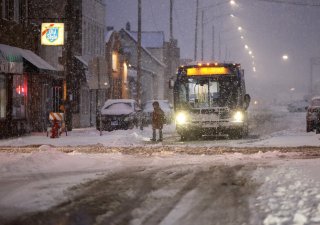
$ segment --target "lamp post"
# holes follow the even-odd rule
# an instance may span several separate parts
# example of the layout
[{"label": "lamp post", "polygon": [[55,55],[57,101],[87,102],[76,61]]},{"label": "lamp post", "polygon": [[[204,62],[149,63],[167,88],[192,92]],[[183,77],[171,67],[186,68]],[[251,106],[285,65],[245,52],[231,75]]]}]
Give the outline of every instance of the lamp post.
[{"label": "lamp post", "polygon": [[137,50],[137,86],[136,84],[137,94],[136,99],[138,103],[139,106],[141,106],[141,10],[142,12],[141,5],[141,0],[138,0],[138,27]]},{"label": "lamp post", "polygon": [[66,8],[65,13],[66,20],[65,22],[67,34],[67,38],[65,46],[65,65],[64,70],[66,82],[65,86],[66,92],[66,96],[64,96],[66,103],[65,111],[66,113],[66,127],[68,131],[71,131],[73,126],[72,119],[73,121],[72,110],[72,104],[71,104],[73,100],[74,88],[73,81],[74,83],[74,78],[72,70],[73,64],[72,56],[73,42],[74,42],[73,37],[72,21],[71,20],[73,13],[73,5],[72,0],[67,0]]}]

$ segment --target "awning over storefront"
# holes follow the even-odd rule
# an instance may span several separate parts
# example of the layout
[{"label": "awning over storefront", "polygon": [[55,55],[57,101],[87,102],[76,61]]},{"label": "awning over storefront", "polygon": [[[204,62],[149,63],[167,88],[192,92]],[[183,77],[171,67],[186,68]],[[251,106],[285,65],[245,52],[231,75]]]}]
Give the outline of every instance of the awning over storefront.
[{"label": "awning over storefront", "polygon": [[24,73],[23,72],[23,60],[21,55],[19,49],[6,45],[0,44],[0,73],[20,74]]},{"label": "awning over storefront", "polygon": [[88,62],[81,56],[75,56],[75,58],[79,60],[87,69],[88,67]]},{"label": "awning over storefront", "polygon": [[56,69],[47,62],[37,55],[31,51],[29,50],[19,49],[21,50],[21,54],[23,58],[32,64],[40,70],[43,71],[43,70],[48,71],[57,71],[57,69]]},{"label": "awning over storefront", "polygon": [[47,62],[33,52],[32,51],[19,48],[11,46],[0,44],[0,72],[7,73],[17,73],[22,74],[23,72],[23,59],[27,61],[37,68],[40,72],[50,71],[51,72],[58,72],[57,69],[56,69]]}]

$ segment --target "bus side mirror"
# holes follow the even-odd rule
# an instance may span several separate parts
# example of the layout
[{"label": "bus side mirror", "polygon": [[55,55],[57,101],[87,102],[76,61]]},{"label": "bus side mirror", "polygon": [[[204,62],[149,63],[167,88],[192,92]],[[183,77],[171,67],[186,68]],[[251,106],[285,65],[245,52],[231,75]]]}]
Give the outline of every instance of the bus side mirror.
[{"label": "bus side mirror", "polygon": [[169,84],[169,89],[173,89],[174,87],[174,80],[171,78],[170,77]]},{"label": "bus side mirror", "polygon": [[245,110],[247,110],[249,106],[251,99],[251,98],[249,94],[245,94],[244,97],[244,106]]}]

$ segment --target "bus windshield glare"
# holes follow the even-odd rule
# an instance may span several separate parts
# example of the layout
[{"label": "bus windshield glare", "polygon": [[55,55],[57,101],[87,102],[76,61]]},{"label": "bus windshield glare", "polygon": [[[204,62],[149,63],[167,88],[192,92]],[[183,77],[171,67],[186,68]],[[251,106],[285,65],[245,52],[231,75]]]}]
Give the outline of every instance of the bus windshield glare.
[{"label": "bus windshield glare", "polygon": [[202,108],[223,107],[227,107],[234,108],[237,106],[239,93],[238,94],[239,88],[238,81],[235,76],[227,76],[218,78],[206,77],[195,77],[193,78],[189,77],[180,81],[178,84],[177,90],[179,94],[177,99],[181,106],[185,106],[193,108]]}]

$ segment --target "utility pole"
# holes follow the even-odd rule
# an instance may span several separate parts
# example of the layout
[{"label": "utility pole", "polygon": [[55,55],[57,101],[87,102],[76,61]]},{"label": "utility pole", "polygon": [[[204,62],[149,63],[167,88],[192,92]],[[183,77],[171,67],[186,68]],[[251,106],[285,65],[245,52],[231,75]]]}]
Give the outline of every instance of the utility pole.
[{"label": "utility pole", "polygon": [[65,9],[65,14],[66,22],[65,20],[66,30],[67,36],[65,45],[64,62],[65,60],[64,71],[64,75],[66,84],[64,85],[66,96],[64,96],[66,103],[65,102],[66,124],[66,130],[71,131],[73,126],[72,121],[72,104],[71,104],[73,100],[74,88],[73,82],[75,82],[72,70],[73,61],[73,57],[72,53],[73,49],[73,31],[72,26],[73,4],[73,0],[67,0],[66,6]]},{"label": "utility pole", "polygon": [[137,94],[136,99],[140,107],[141,105],[141,0],[138,0],[138,38],[137,43],[138,41],[137,50],[137,85],[136,83]]},{"label": "utility pole", "polygon": [[219,47],[218,45],[219,49],[219,62],[221,59],[221,32],[219,32],[219,41],[218,39],[219,43]]},{"label": "utility pole", "polygon": [[173,0],[170,0],[170,40],[173,40]]},{"label": "utility pole", "polygon": [[216,59],[215,58],[214,49],[215,51],[215,39],[214,34],[215,36],[214,28],[214,24],[212,27],[212,60]]},{"label": "utility pole", "polygon": [[194,61],[198,60],[197,59],[197,39],[198,23],[198,18],[199,4],[199,0],[197,0],[196,3],[196,17],[195,21],[196,19],[195,30],[195,39],[194,54]]},{"label": "utility pole", "polygon": [[174,49],[175,47],[173,35],[173,0],[170,0],[170,16],[169,20],[170,26],[170,37],[167,55],[168,71],[166,75],[164,76],[166,77],[164,89],[166,93],[165,96],[172,104],[173,98],[172,92],[166,90],[168,90],[170,80],[173,76],[174,75],[173,64],[175,59],[174,58]]},{"label": "utility pole", "polygon": [[204,58],[204,10],[202,10],[201,21],[201,59],[203,62]]}]

